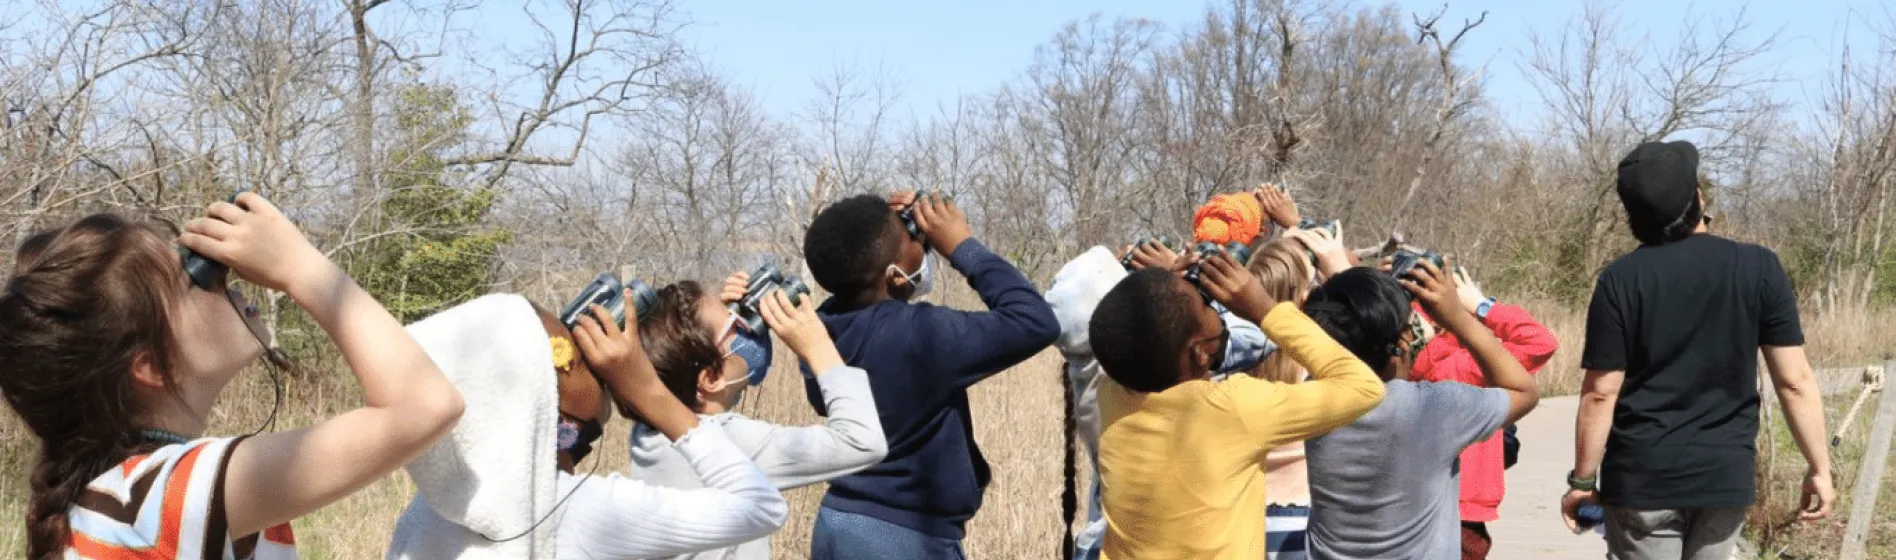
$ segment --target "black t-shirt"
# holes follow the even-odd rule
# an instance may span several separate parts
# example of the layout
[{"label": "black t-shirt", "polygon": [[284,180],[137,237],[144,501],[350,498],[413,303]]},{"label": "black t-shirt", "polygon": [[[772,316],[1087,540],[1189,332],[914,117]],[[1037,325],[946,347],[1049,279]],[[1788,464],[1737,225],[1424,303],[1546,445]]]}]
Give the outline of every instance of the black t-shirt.
[{"label": "black t-shirt", "polygon": [[1754,502],[1754,468],[1759,399],[1756,383],[1759,346],[1801,346],[1803,339],[1793,291],[1776,255],[1771,250],[1700,233],[1670,244],[1640,247],[1607,266],[1600,275],[1589,307],[1582,367],[1590,370],[1625,371],[1600,472],[1601,499],[1606,505],[1637,509],[1657,509],[1748,506]]}]

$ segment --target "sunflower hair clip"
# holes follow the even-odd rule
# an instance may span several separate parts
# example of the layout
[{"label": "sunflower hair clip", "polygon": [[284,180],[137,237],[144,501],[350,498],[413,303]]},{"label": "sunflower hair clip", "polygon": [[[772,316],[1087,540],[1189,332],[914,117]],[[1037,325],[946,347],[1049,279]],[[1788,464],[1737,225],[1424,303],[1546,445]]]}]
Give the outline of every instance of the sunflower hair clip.
[{"label": "sunflower hair clip", "polygon": [[552,353],[552,361],[556,371],[565,372],[571,368],[576,355],[574,344],[570,339],[562,337],[548,337]]}]

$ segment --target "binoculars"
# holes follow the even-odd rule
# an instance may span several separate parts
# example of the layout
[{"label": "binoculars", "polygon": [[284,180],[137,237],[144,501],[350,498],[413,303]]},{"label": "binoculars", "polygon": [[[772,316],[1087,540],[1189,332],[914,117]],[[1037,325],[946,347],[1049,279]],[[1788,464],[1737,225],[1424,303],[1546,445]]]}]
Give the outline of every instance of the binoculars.
[{"label": "binoculars", "polygon": [[923,198],[932,194],[947,201],[952,201],[953,197],[937,190],[927,192],[917,191],[914,200],[908,205],[898,212],[898,217],[910,238],[919,240],[923,238],[923,232],[915,217],[917,205]]},{"label": "binoculars", "polygon": [[[1167,248],[1176,252],[1178,248],[1173,239],[1168,236],[1163,235],[1142,237],[1135,241],[1133,245],[1134,249],[1149,243],[1157,243]],[[1128,251],[1120,260],[1120,264],[1129,271],[1133,269],[1133,251]]]},{"label": "binoculars", "polygon": [[618,276],[609,272],[599,274],[568,303],[562,309],[558,316],[561,323],[569,329],[577,329],[580,318],[589,315],[591,306],[596,304],[605,308],[620,328],[625,328],[626,290],[630,290],[636,317],[643,322],[658,305],[657,292],[647,284],[638,280],[622,283]]},{"label": "binoculars", "polygon": [[[191,250],[180,245],[179,250],[182,258],[184,271],[194,285],[201,289],[208,290],[214,289],[218,281],[227,275],[228,267],[224,264],[203,256]],[[241,187],[234,191],[225,202],[234,203],[236,198],[248,189]]]},{"label": "binoculars", "polygon": [[1304,217],[1297,226],[1297,229],[1310,230],[1322,230],[1328,232],[1333,239],[1340,238],[1340,221],[1333,219],[1325,219],[1315,220]]},{"label": "binoculars", "polygon": [[750,332],[763,332],[767,327],[760,310],[765,297],[778,290],[784,291],[792,304],[800,305],[804,297],[808,297],[812,292],[801,278],[785,274],[776,265],[765,263],[750,275],[745,295],[739,301],[728,304],[730,309]]},{"label": "binoculars", "polygon": [[1217,254],[1226,254],[1241,266],[1246,264],[1251,255],[1249,247],[1241,243],[1233,242],[1221,246],[1211,242],[1200,242],[1191,249],[1197,254],[1198,261],[1185,271],[1185,278],[1195,285],[1199,285],[1201,268],[1205,260]]},{"label": "binoculars", "polygon": [[1426,261],[1434,264],[1438,269],[1446,270],[1445,261],[1442,254],[1433,250],[1424,249],[1418,250],[1404,247],[1397,250],[1392,257],[1391,274],[1398,279],[1403,278],[1421,262]]}]

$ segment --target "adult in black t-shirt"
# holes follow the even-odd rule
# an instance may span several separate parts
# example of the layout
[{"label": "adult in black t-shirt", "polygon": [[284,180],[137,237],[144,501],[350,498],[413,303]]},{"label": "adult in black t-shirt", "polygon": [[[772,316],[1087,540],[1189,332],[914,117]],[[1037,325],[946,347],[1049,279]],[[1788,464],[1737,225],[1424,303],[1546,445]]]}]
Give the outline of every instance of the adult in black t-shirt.
[{"label": "adult in black t-shirt", "polygon": [[1804,487],[1803,520],[1826,517],[1834,499],[1820,394],[1802,349],[1803,339],[1793,291],[1776,255],[1764,247],[1727,240],[1708,233],[1702,194],[1698,192],[1698,152],[1689,142],[1642,143],[1620,162],[1617,187],[1633,234],[1643,244],[1602,270],[1589,307],[1582,365],[1586,372],[1578,418],[1579,445],[1562,508],[1571,527],[1578,504],[1596,499],[1603,505],[1610,558],[1728,559],[1754,497],[1755,440],[1758,429],[1757,357],[1761,348],[1792,431],[1810,467]]}]

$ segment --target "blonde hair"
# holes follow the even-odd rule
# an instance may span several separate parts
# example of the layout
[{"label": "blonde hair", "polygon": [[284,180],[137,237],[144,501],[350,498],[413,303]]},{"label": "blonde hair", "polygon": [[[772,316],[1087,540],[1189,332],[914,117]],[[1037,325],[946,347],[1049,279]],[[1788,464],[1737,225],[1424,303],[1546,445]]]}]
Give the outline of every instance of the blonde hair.
[{"label": "blonde hair", "polygon": [[[1265,293],[1278,301],[1300,305],[1311,289],[1315,270],[1309,255],[1300,243],[1292,239],[1279,238],[1257,246],[1247,266],[1261,284]],[[1279,352],[1269,356],[1251,371],[1253,375],[1266,380],[1293,383],[1300,381],[1304,370],[1286,354]]]}]

